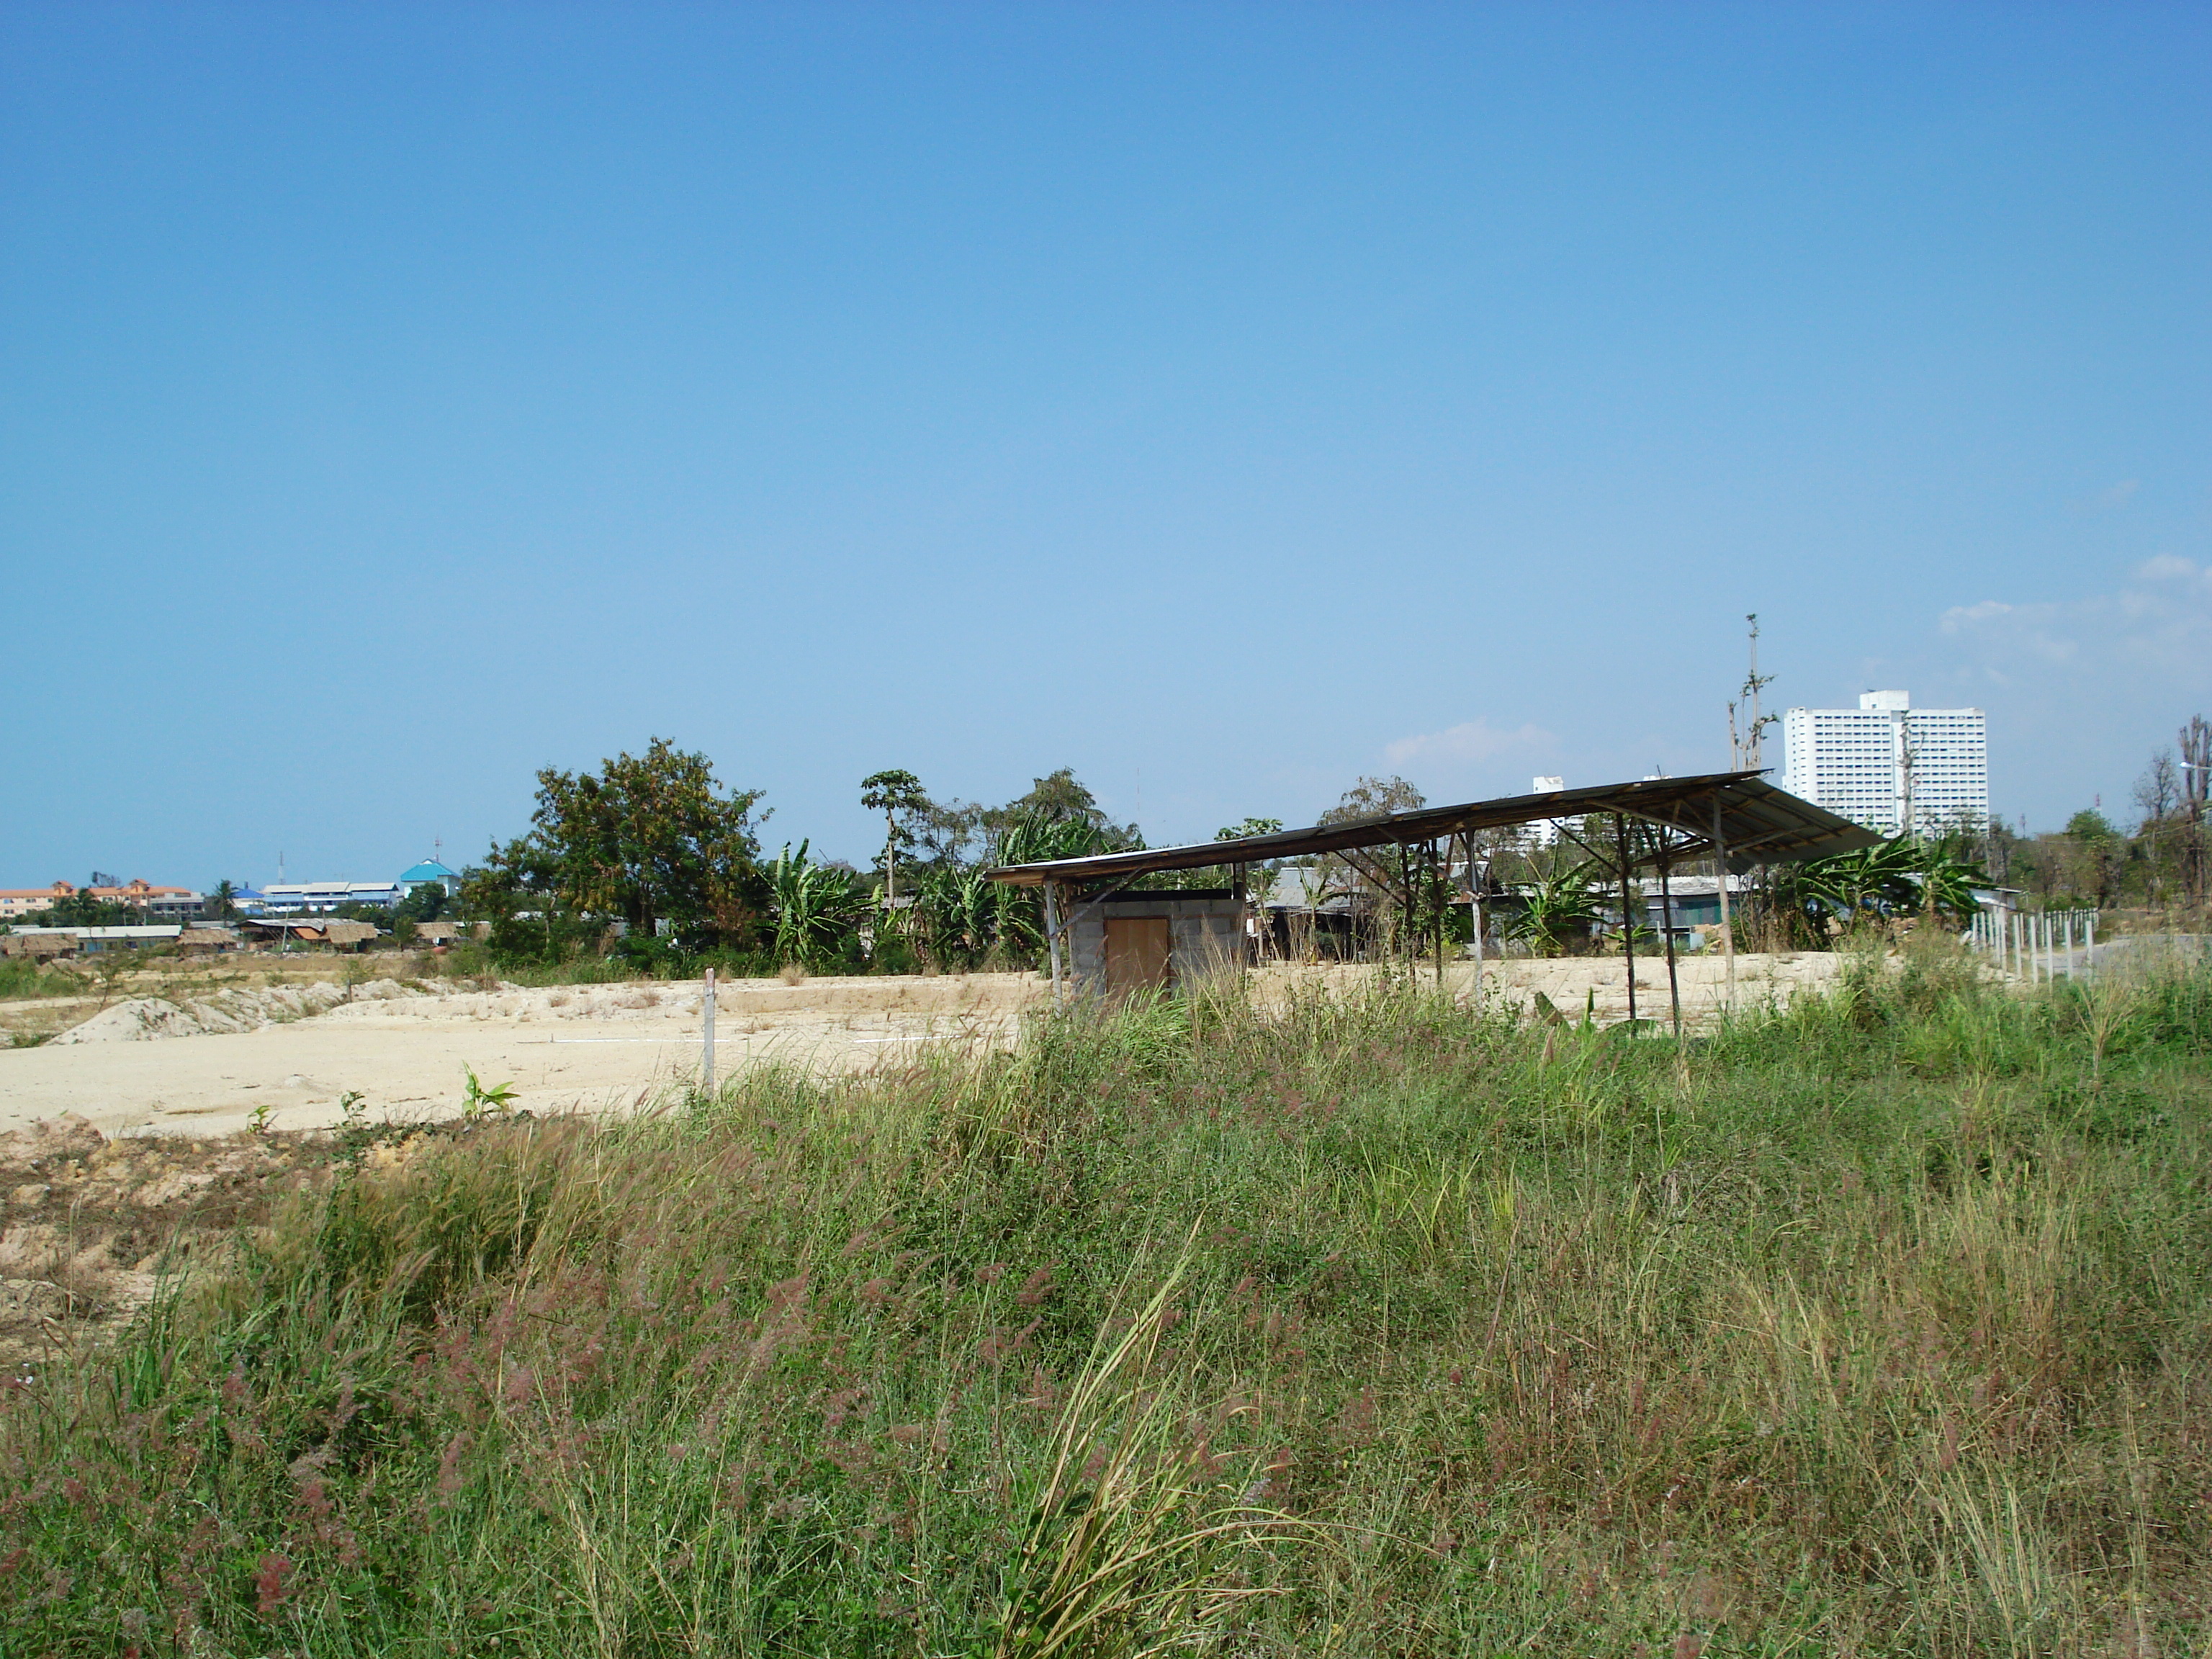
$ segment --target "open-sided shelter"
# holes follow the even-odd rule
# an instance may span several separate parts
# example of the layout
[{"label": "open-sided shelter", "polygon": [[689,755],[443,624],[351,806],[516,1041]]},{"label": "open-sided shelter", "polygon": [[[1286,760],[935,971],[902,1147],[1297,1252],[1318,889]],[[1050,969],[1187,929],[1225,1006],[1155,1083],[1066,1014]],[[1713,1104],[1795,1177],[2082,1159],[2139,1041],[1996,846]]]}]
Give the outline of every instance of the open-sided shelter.
[{"label": "open-sided shelter", "polygon": [[[1410,954],[1425,921],[1441,973],[1444,943],[1439,906],[1421,902],[1438,890],[1455,861],[1474,867],[1480,834],[1537,822],[1608,817],[1613,832],[1583,846],[1620,887],[1624,915],[1642,909],[1629,896],[1637,870],[1655,867],[1663,882],[1677,865],[1709,858],[1737,872],[1764,864],[1829,856],[1878,843],[1881,836],[1772,786],[1753,770],[1677,778],[1656,778],[1397,812],[1364,820],[1212,842],[1004,866],[989,872],[994,881],[1042,889],[1050,971],[1057,1000],[1077,991],[1118,993],[1246,962],[1250,865],[1331,853],[1352,866],[1406,917],[1401,935]],[[1152,873],[1226,867],[1231,884],[1215,890],[1136,890],[1130,884]],[[1733,983],[1734,940],[1723,892],[1723,941]]]}]

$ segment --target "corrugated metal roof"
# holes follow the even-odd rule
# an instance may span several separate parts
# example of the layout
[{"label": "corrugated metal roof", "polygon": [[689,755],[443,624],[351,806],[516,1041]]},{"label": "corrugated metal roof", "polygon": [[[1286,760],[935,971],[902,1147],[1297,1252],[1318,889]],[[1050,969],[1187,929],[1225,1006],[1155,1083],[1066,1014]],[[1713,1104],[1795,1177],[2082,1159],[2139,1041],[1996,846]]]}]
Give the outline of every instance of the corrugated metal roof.
[{"label": "corrugated metal roof", "polygon": [[1019,885],[1126,878],[1152,872],[1294,858],[1350,848],[1419,843],[1467,832],[1597,813],[1620,813],[1668,826],[1681,836],[1671,850],[1677,861],[1711,855],[1716,807],[1731,869],[1826,856],[1879,843],[1881,836],[1774,787],[1756,772],[1742,771],[1679,778],[1650,779],[1405,811],[1355,823],[1333,824],[1236,839],[1000,867],[988,872],[994,880]]}]

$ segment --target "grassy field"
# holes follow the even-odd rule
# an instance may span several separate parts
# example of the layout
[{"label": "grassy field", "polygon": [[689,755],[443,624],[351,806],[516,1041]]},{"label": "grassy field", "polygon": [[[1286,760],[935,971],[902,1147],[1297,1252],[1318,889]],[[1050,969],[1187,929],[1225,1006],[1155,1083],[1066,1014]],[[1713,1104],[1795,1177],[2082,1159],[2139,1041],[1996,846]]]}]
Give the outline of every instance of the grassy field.
[{"label": "grassy field", "polygon": [[1227,986],[1115,1016],[1039,1024],[1018,1053],[842,1081],[762,1075],[632,1123],[496,1122],[347,1164],[162,1297],[120,1342],[8,1390],[0,1419],[0,1652],[16,1654],[2201,1654],[2212,1650],[2212,978],[2200,970],[2020,998],[1984,987],[1961,957],[1933,950],[1687,1045],[1476,1014],[1401,984],[1262,1019]]}]

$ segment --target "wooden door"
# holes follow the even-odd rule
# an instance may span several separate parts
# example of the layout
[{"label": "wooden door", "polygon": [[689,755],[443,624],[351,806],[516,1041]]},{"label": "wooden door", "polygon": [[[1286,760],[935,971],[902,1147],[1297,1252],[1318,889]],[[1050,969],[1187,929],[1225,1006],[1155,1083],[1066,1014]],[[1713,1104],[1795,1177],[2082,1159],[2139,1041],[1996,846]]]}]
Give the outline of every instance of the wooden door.
[{"label": "wooden door", "polygon": [[1105,921],[1106,988],[1109,996],[1122,997],[1135,990],[1166,989],[1170,979],[1170,925],[1168,918],[1109,918]]}]

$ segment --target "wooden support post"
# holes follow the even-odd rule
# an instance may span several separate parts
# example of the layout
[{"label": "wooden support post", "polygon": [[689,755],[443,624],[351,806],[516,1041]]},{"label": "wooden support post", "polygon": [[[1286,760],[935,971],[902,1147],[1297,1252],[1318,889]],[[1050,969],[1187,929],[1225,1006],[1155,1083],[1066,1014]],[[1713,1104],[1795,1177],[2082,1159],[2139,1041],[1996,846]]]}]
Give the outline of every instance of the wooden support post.
[{"label": "wooden support post", "polygon": [[1057,883],[1048,881],[1043,884],[1045,914],[1049,967],[1054,1007],[1062,1006],[1060,934]]},{"label": "wooden support post", "polygon": [[1722,803],[1717,793],[1713,803],[1712,841],[1715,858],[1721,932],[1726,965],[1726,984],[1723,1014],[1733,1014],[1735,999],[1736,973],[1726,846],[1723,825]]},{"label": "wooden support post", "polygon": [[1633,946],[1634,915],[1632,908],[1627,820],[1625,814],[1616,813],[1617,843],[1621,898],[1623,908],[1623,939],[1627,981],[1628,1016],[1632,1031],[1638,1018]]},{"label": "wooden support post", "polygon": [[714,1090],[716,986],[715,969],[711,967],[705,969],[702,996],[702,1093],[711,1099]]},{"label": "wooden support post", "polygon": [[1668,978],[1672,1023],[1674,1038],[1679,1042],[1681,1035],[1681,1027],[1675,945],[1673,939],[1669,855],[1662,842],[1658,866],[1662,888],[1662,929]]},{"label": "wooden support post", "polygon": [[1409,981],[1420,946],[1418,933],[1415,863],[1413,850],[1404,842],[1398,843],[1398,871],[1402,882],[1403,915],[1401,945]]},{"label": "wooden support post", "polygon": [[1445,974],[1445,935],[1443,895],[1448,872],[1441,868],[1437,844],[1432,838],[1426,845],[1428,892],[1432,913],[1431,920],[1434,930],[1436,982],[1440,990],[1443,984]]}]

